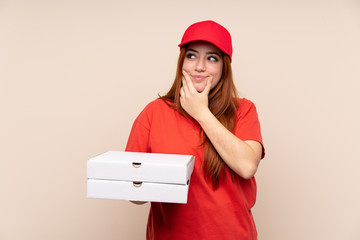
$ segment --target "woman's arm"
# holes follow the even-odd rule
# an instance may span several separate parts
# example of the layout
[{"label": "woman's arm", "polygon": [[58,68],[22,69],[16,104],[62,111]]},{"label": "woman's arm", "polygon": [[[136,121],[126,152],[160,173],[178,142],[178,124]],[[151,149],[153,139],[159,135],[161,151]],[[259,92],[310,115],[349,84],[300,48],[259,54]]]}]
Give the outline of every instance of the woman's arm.
[{"label": "woman's arm", "polygon": [[200,125],[220,156],[231,169],[240,176],[246,179],[253,177],[257,170],[262,154],[262,145],[256,141],[243,141],[237,137],[223,126],[210,111],[208,107],[208,96],[210,89],[212,79],[208,80],[207,84],[203,92],[199,93],[195,89],[189,76],[184,71],[183,86],[180,92],[181,96],[180,99],[181,105],[187,113],[195,119]]},{"label": "woman's arm", "polygon": [[204,111],[195,118],[199,123],[215,148],[221,157],[232,170],[245,179],[249,179],[254,176],[257,170],[258,165],[260,161],[262,152],[262,147],[260,143],[256,141],[243,141],[237,137],[222,125],[210,111]]}]

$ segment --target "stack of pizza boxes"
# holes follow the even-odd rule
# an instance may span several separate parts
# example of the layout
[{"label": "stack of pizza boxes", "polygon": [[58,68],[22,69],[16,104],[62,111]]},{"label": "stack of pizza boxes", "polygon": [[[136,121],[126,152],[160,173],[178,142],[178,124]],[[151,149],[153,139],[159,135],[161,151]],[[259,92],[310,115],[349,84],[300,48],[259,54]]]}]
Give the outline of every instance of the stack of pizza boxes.
[{"label": "stack of pizza boxes", "polygon": [[190,155],[144,153],[116,151],[109,151],[92,158],[87,161],[87,198],[113,199],[137,201],[163,202],[182,203],[187,203],[187,198],[191,175],[194,167],[195,157]]}]

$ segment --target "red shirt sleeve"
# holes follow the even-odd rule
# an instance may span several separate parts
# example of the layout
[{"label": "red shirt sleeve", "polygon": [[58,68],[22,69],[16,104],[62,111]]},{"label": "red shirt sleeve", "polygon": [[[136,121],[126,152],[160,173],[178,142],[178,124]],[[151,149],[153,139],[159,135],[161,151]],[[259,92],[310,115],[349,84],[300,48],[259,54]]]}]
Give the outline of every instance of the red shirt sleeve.
[{"label": "red shirt sleeve", "polygon": [[262,159],[265,155],[265,152],[261,132],[260,122],[259,121],[257,111],[255,105],[249,100],[244,98],[239,100],[239,104],[238,108],[237,117],[234,129],[234,134],[238,137],[243,141],[250,140],[258,141],[263,147]]},{"label": "red shirt sleeve", "polygon": [[128,140],[127,145],[125,151],[134,152],[149,152],[149,144],[150,128],[151,124],[150,123],[150,119],[148,116],[148,107],[145,107],[145,108],[139,115],[135,120],[132,127]]}]

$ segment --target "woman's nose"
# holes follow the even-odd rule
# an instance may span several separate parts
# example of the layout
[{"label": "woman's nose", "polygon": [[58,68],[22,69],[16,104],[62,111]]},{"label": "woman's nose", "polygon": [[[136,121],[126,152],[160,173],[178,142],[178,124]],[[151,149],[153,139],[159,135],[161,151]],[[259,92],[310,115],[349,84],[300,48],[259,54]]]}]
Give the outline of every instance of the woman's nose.
[{"label": "woman's nose", "polygon": [[204,59],[199,59],[196,64],[196,69],[194,70],[201,72],[205,71],[205,63]]}]

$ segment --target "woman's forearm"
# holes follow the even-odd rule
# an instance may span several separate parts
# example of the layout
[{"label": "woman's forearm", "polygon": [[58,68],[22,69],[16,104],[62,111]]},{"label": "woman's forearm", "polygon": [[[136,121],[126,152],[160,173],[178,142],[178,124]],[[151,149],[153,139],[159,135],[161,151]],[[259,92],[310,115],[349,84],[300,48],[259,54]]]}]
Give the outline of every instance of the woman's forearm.
[{"label": "woman's forearm", "polygon": [[248,179],[252,177],[256,173],[258,165],[260,161],[262,152],[262,147],[260,143],[256,141],[243,141],[236,136],[223,126],[210,111],[207,109],[196,115],[196,119],[199,123],[207,136],[221,157],[230,168],[236,173],[243,178]]}]

